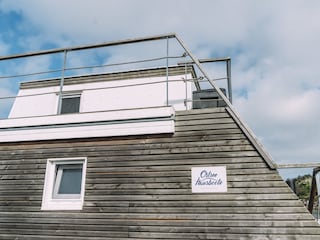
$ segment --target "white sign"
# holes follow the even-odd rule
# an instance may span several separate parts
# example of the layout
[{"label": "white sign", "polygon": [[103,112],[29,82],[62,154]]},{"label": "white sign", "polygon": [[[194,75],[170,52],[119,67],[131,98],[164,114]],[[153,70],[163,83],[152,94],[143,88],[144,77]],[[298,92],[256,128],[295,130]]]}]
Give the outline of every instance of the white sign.
[{"label": "white sign", "polygon": [[226,167],[224,166],[219,166],[215,167],[193,167],[192,170],[192,192],[195,193],[208,193],[227,192],[227,184]]}]

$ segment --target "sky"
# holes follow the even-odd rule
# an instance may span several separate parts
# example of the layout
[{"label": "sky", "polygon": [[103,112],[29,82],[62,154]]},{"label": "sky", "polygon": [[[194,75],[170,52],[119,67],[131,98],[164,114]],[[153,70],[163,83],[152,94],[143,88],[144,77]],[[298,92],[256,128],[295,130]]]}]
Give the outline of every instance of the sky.
[{"label": "sky", "polygon": [[[319,65],[320,47],[320,1],[316,0],[156,0],[52,0],[0,0],[0,56],[54,48],[111,41],[170,33],[174,32],[180,37],[197,58],[216,57],[232,57],[232,73],[233,103],[242,118],[247,123],[270,154],[276,163],[297,163],[320,162],[320,106],[320,69]],[[10,79],[0,79],[0,96],[7,96],[15,91],[11,86]],[[51,65],[50,59],[42,58],[23,67],[33,69],[41,65]],[[4,65],[0,72],[6,74],[14,69]],[[290,175],[289,170],[285,174]]]}]

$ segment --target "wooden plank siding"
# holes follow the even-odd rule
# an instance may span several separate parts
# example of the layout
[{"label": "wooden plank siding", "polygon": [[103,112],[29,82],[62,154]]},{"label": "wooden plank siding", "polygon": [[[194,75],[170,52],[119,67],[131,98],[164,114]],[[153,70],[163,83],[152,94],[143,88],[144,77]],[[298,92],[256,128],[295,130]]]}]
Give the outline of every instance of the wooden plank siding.
[{"label": "wooden plank siding", "polygon": [[[0,144],[0,239],[81,239],[106,240],[133,239],[137,240],[148,239],[308,239],[320,239],[320,228],[301,202],[281,178],[276,170],[270,169],[251,143],[224,108],[185,111],[176,113],[176,132],[172,135],[159,135],[55,141]],[[84,206],[81,211],[40,211],[41,205],[47,158],[88,157]],[[191,168],[195,166],[227,166],[228,192],[209,194],[191,194]]]}]

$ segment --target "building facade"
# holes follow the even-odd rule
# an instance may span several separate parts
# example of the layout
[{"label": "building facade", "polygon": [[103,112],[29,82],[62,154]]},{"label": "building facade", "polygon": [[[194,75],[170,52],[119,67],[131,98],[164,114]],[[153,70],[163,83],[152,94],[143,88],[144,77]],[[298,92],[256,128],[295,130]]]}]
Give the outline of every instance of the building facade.
[{"label": "building facade", "polygon": [[[320,227],[303,204],[280,177],[272,161],[224,97],[220,99],[206,97],[206,102],[225,101],[213,107],[208,104],[193,106],[193,92],[200,92],[190,82],[198,77],[194,69],[181,66],[173,66],[169,68],[154,68],[131,71],[64,78],[64,90],[60,92],[60,79],[51,79],[21,83],[18,96],[7,119],[0,121],[0,239],[91,239],[95,240],[142,239],[320,239]],[[167,85],[171,91],[165,91]]]}]

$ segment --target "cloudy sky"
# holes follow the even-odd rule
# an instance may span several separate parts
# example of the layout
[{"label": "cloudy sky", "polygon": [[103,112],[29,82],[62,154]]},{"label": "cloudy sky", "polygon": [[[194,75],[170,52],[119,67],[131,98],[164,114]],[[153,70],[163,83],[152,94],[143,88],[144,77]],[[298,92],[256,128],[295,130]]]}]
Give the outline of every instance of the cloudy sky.
[{"label": "cloudy sky", "polygon": [[[175,32],[198,58],[231,56],[232,60],[232,69],[234,104],[237,110],[258,137],[277,163],[296,162],[320,162],[320,106],[320,69],[319,65],[320,47],[320,1],[316,0],[156,0],[57,0],[53,1],[35,0],[0,0],[0,56],[45,49],[95,43]],[[10,93],[8,79],[0,81],[0,97]],[[40,60],[37,64],[50,64]]]}]

